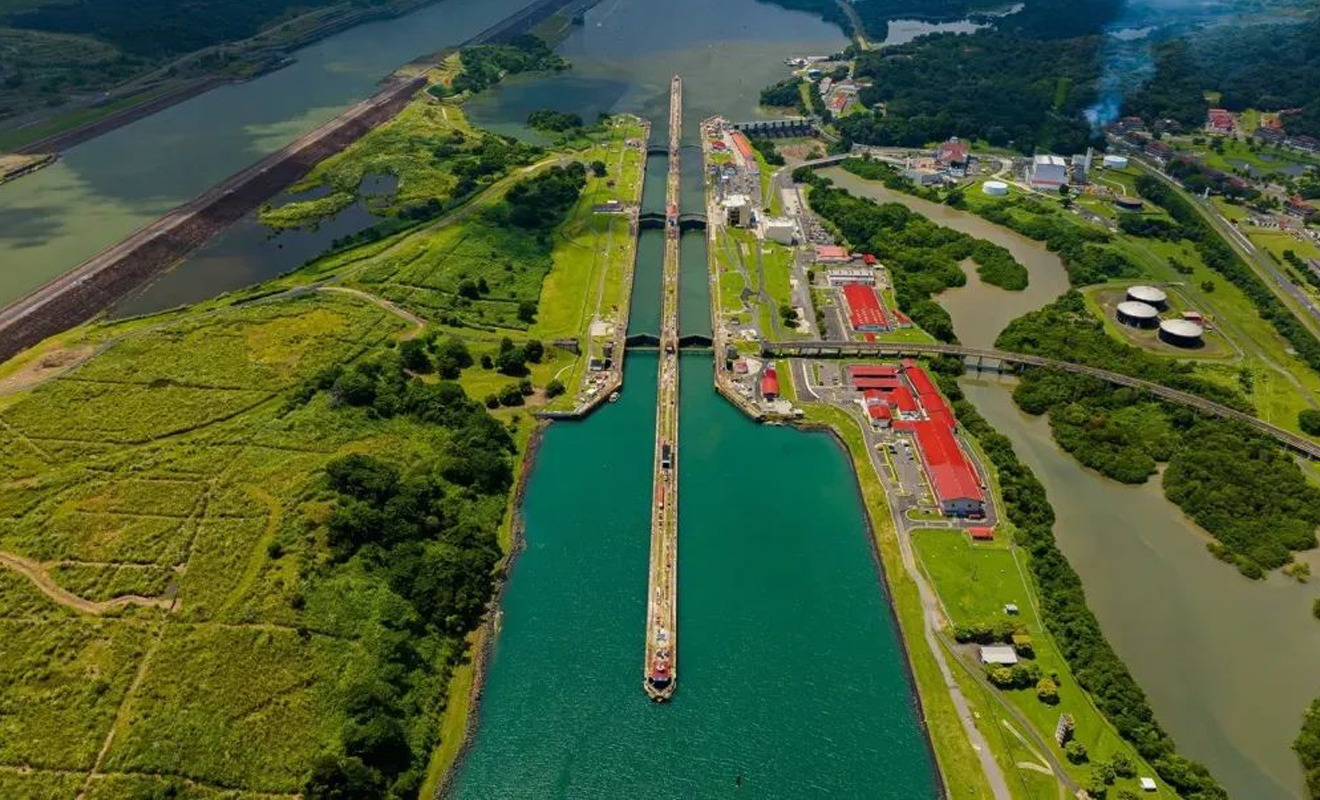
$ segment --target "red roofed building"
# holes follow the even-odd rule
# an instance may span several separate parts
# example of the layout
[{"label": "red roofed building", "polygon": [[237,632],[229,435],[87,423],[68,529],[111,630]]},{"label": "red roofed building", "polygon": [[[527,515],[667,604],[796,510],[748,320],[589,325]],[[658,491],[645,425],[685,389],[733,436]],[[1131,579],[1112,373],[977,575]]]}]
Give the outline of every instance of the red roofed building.
[{"label": "red roofed building", "polygon": [[749,140],[741,131],[733,131],[730,136],[736,150],[740,156],[744,161],[749,163],[751,167],[756,168],[756,163],[755,156]]},{"label": "red roofed building", "polygon": [[1236,121],[1231,112],[1225,109],[1212,108],[1207,111],[1206,129],[1211,133],[1232,134],[1236,129]]},{"label": "red roofed building", "polygon": [[767,368],[764,373],[761,379],[760,384],[761,393],[763,398],[770,401],[777,400],[780,394],[780,389],[775,368]]},{"label": "red roofed building", "polygon": [[849,312],[850,322],[853,329],[862,332],[880,332],[889,330],[891,326],[877,295],[872,287],[859,284],[851,284],[841,287]]},{"label": "red roofed building", "polygon": [[900,429],[911,431],[917,441],[917,448],[941,509],[946,515],[960,517],[980,517],[984,515],[985,497],[976,471],[964,454],[955,436],[956,419],[934,383],[923,369],[909,360],[904,362],[904,374],[918,396],[926,418],[895,425]]},{"label": "red roofed building", "polygon": [[815,249],[815,257],[818,262],[846,262],[852,259],[846,247],[834,245],[818,245]]},{"label": "red roofed building", "polygon": [[955,138],[941,144],[939,150],[937,158],[943,164],[962,164],[967,161],[969,154],[969,145],[966,143]]},{"label": "red roofed building", "polygon": [[990,541],[994,539],[993,527],[972,527],[967,529],[969,534],[973,540],[984,541]]},{"label": "red roofed building", "polygon": [[873,377],[863,376],[854,379],[854,385],[860,391],[875,390],[892,391],[903,386],[901,379],[897,377]]},{"label": "red roofed building", "polygon": [[852,365],[847,368],[848,376],[854,380],[858,378],[868,377],[873,378],[896,378],[899,374],[899,369],[891,365]]}]

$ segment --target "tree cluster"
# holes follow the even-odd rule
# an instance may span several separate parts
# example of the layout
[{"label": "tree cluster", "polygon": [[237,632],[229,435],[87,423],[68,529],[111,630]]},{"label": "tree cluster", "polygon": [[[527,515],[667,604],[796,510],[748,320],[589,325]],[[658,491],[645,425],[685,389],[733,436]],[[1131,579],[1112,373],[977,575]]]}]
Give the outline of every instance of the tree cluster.
[{"label": "tree cluster", "polygon": [[506,75],[538,71],[561,71],[568,68],[568,63],[542,40],[532,34],[522,34],[507,44],[491,45],[476,45],[464,48],[459,52],[464,70],[452,80],[452,89],[455,93],[468,92],[478,92],[498,82]]},{"label": "tree cluster", "polygon": [[760,104],[767,107],[786,108],[796,109],[800,113],[805,113],[806,109],[800,89],[803,80],[796,77],[790,77],[761,90],[760,95]]},{"label": "tree cluster", "polygon": [[534,129],[548,132],[561,133],[582,128],[584,124],[582,117],[575,113],[558,111],[550,109],[541,109],[530,112],[527,118],[527,125]]},{"label": "tree cluster", "polygon": [[579,162],[573,162],[566,166],[553,166],[516,184],[504,197],[510,223],[523,228],[548,228],[560,222],[579,198],[586,184],[586,168]]}]

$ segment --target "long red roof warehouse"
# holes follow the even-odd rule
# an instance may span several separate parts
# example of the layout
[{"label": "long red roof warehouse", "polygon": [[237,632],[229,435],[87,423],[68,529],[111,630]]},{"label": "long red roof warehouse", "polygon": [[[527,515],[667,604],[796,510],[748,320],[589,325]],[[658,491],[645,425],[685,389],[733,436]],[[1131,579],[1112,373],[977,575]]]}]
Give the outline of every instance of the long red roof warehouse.
[{"label": "long red roof warehouse", "polygon": [[876,378],[896,378],[899,374],[899,368],[891,365],[852,365],[847,368],[849,376],[854,379],[863,377]]},{"label": "long red roof warehouse", "polygon": [[888,326],[886,315],[875,292],[871,287],[860,284],[849,284],[842,287],[849,311],[851,324],[855,330],[864,330],[868,328],[884,328]]}]

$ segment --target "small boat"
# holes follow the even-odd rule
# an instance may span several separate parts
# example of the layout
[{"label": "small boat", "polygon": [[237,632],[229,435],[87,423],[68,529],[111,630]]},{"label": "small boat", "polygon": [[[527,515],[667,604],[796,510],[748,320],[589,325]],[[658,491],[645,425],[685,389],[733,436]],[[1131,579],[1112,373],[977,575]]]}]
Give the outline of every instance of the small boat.
[{"label": "small boat", "polygon": [[618,391],[614,391],[609,395],[608,401],[612,403],[617,401],[619,399],[620,395]]}]

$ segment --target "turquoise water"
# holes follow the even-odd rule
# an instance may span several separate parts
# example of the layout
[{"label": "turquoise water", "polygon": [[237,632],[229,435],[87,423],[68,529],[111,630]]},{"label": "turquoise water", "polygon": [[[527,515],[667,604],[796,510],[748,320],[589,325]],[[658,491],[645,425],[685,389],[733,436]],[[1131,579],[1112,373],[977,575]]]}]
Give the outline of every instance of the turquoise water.
[{"label": "turquoise water", "polygon": [[661,229],[642,230],[639,237],[634,270],[634,279],[628,329],[629,333],[642,333],[659,334],[661,313],[660,304],[663,274],[665,235]]},{"label": "turquoise water", "polygon": [[694,334],[710,336],[712,332],[710,313],[710,296],[708,274],[708,240],[704,231],[694,231],[683,234],[680,243],[680,334],[685,336]]},{"label": "turquoise water", "polygon": [[555,424],[547,432],[525,501],[527,549],[518,560],[504,601],[503,626],[490,666],[476,742],[458,777],[454,794],[464,798],[551,797],[871,797],[913,800],[936,797],[937,789],[898,641],[877,572],[847,459],[828,437],[751,423],[713,392],[709,353],[682,356],[679,689],[672,704],[654,706],[641,691],[641,668],[657,354],[642,352],[629,356],[626,392],[583,423]]}]

